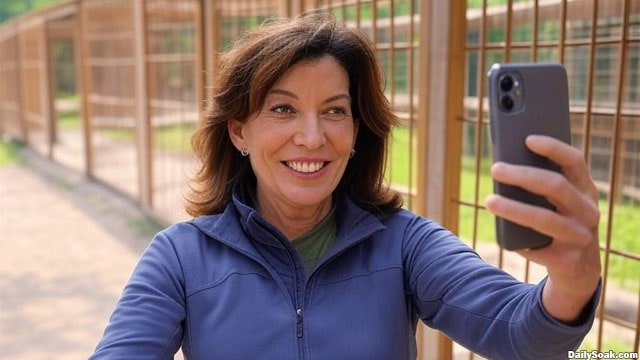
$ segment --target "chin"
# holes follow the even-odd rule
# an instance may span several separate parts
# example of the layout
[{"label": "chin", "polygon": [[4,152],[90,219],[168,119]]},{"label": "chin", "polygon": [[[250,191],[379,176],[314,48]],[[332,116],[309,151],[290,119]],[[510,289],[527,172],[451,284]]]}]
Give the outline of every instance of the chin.
[{"label": "chin", "polygon": [[292,202],[297,204],[301,206],[314,206],[322,204],[326,201],[331,199],[332,192],[323,191],[319,192],[299,191],[301,192],[296,192],[290,193],[288,197]]}]

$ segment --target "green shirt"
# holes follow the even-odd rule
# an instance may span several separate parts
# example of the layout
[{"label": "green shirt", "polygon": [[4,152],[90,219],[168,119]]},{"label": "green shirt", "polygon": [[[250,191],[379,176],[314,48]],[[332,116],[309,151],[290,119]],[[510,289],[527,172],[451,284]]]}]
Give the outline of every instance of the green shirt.
[{"label": "green shirt", "polygon": [[317,262],[335,242],[336,236],[336,221],[334,208],[330,212],[322,221],[309,231],[293,240],[291,244],[295,248],[303,263],[307,276],[309,276],[314,268]]}]

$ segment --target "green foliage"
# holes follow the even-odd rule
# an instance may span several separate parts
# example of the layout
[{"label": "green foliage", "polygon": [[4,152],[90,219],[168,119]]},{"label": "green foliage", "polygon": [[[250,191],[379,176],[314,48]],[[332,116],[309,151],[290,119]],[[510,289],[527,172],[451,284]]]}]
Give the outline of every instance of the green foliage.
[{"label": "green foliage", "polygon": [[[195,129],[196,121],[192,120],[191,122],[186,122],[173,125],[155,127],[152,134],[154,147],[159,150],[187,153],[191,151],[190,138]],[[79,130],[81,126],[78,109],[73,110],[64,111],[57,113],[57,126],[63,130]],[[114,141],[121,142],[135,142],[135,130],[132,128],[122,128],[111,128],[100,130],[106,137]]]},{"label": "green foliage", "polygon": [[190,138],[196,127],[196,122],[192,121],[168,126],[164,126],[154,129],[153,138],[154,136],[154,145],[157,149],[161,150],[185,153],[191,152]]},{"label": "green foliage", "polygon": [[112,128],[105,128],[102,132],[106,137],[114,141],[118,142],[122,142],[133,143],[135,140],[135,129],[131,127],[114,127]]},{"label": "green foliage", "polygon": [[[411,184],[415,186],[417,180],[416,177],[416,171],[417,161],[416,156],[413,156],[413,167],[409,162],[409,158],[407,149],[410,149],[410,132],[408,127],[404,126],[398,126],[393,128],[392,133],[392,137],[389,146],[389,153],[386,174],[387,180],[392,184],[403,187],[408,187],[410,183],[409,180],[410,172],[413,176]],[[416,141],[414,140],[413,145],[414,143],[413,149],[415,150]],[[410,171],[412,167],[414,171]]]},{"label": "green foliage", "polygon": [[[619,335],[612,332],[609,334],[606,330],[604,333],[605,338],[603,339],[602,348],[602,352],[607,352],[610,350],[616,352],[629,352],[633,351],[633,341],[629,339],[620,339],[613,337]],[[590,341],[586,340],[579,348],[578,351],[592,351],[597,350],[597,346]]]},{"label": "green foliage", "polygon": [[[467,0],[467,7],[473,9],[478,8],[482,8],[483,4],[483,0]],[[487,4],[488,7],[498,5],[505,5],[507,4],[507,0],[486,0]],[[528,2],[532,0],[514,0],[514,3],[521,2]]]},{"label": "green foliage", "polygon": [[62,1],[63,0],[0,0],[0,24],[8,20],[13,17],[18,16],[24,13]]},{"label": "green foliage", "polygon": [[[355,22],[357,19],[358,10],[357,5],[350,5],[346,6],[338,6],[330,9],[337,19],[346,21]],[[419,10],[419,1],[413,0],[396,0],[393,4],[393,17],[406,16],[411,13],[411,1],[414,1],[413,10],[416,14]],[[364,3],[359,5],[360,21],[372,21],[374,10],[373,3]],[[377,19],[383,19],[391,17],[391,7],[389,3],[383,2],[381,3],[377,3],[375,9]]]},{"label": "green foliage", "polygon": [[17,162],[19,159],[19,150],[22,145],[16,142],[12,141],[8,141],[0,140],[0,166],[2,166]]},{"label": "green foliage", "polygon": [[80,129],[80,122],[78,110],[68,110],[70,111],[65,111],[57,113],[57,124],[60,129]]},{"label": "green foliage", "polygon": [[56,40],[52,42],[53,63],[55,75],[54,78],[55,82],[54,86],[56,94],[72,94],[76,92],[76,74],[73,42],[69,38],[64,40]]},{"label": "green foliage", "polygon": [[159,222],[152,218],[148,217],[142,217],[136,218],[127,221],[127,227],[140,236],[150,238],[152,237],[166,226],[166,225]]}]

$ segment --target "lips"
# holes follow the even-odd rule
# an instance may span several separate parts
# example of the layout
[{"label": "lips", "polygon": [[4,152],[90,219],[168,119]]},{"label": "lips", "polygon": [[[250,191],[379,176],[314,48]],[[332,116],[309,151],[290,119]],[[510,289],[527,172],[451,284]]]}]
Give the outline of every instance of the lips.
[{"label": "lips", "polygon": [[299,161],[285,161],[285,165],[297,172],[304,173],[313,173],[318,171],[324,167],[326,163],[322,161],[307,162]]}]

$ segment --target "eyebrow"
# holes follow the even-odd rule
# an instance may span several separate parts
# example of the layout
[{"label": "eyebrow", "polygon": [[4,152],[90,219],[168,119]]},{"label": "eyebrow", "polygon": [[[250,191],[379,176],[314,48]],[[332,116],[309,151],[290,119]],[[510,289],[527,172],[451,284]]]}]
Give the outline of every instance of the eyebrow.
[{"label": "eyebrow", "polygon": [[[281,89],[276,88],[269,91],[268,94],[279,94],[291,97],[295,99],[299,99],[299,97],[295,94],[294,93],[287,90]],[[342,93],[330,97],[326,99],[325,99],[323,103],[328,103],[341,99],[345,99],[349,101],[351,100],[350,96],[347,94]]]}]

